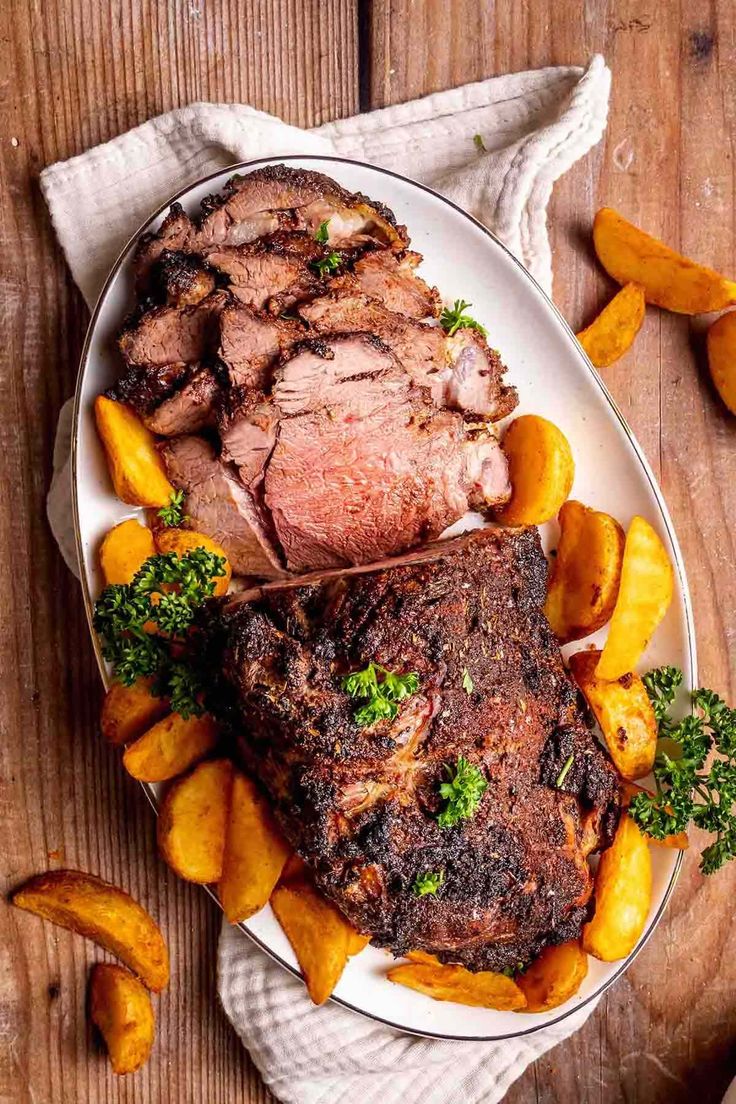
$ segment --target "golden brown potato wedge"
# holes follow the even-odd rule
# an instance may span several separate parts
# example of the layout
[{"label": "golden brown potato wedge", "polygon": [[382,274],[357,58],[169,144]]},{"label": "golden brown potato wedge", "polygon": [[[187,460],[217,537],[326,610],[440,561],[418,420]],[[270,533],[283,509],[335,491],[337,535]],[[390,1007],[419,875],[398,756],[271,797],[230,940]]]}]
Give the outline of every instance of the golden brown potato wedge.
[{"label": "golden brown potato wedge", "polygon": [[98,431],[104,447],[115,492],[122,501],[134,505],[152,507],[161,507],[167,504],[174,489],[167,478],[162,460],[155,446],[155,439],[133,411],[125,405],[100,394],[95,401],[95,415]]},{"label": "golden brown potato wedge", "polygon": [[148,727],[166,714],[170,708],[168,699],[151,694],[152,678],[140,678],[130,687],[118,682],[113,682],[103,701],[101,716],[101,730],[104,736],[111,744],[118,745],[127,743],[141,735]]},{"label": "golden brown potato wedge", "polygon": [[318,891],[305,871],[297,871],[278,884],[271,897],[271,906],[293,949],[302,972],[311,999],[316,1006],[324,1003],[332,993],[344,969],[348,958],[352,927],[335,906]]},{"label": "golden brown potato wedge", "polygon": [[192,530],[172,528],[165,528],[157,531],[155,541],[158,550],[163,553],[174,552],[180,557],[200,546],[208,551],[224,558],[225,562],[225,575],[215,577],[214,596],[226,595],[232,575],[231,565],[223,548],[216,542],[207,536]]},{"label": "golden brown potato wedge", "polygon": [[[649,845],[679,850],[685,850],[689,848],[689,837],[685,831],[666,836],[662,839],[658,839],[644,832],[643,833]],[[627,808],[632,797],[641,792],[648,793],[646,789],[631,782],[624,782],[621,790],[623,807]],[[670,812],[671,808],[667,807]]]},{"label": "golden brown potato wedge", "polygon": [[157,826],[157,835],[160,854],[179,876],[186,880],[202,884],[217,883],[222,875],[225,838],[232,782],[233,767],[229,760],[220,759],[201,763],[187,775],[173,783],[161,804]]},{"label": "golden brown potato wedge", "polygon": [[709,369],[713,383],[723,402],[731,413],[736,414],[736,312],[730,312],[723,315],[710,326],[707,335],[707,349]]},{"label": "golden brown potato wedge", "polygon": [[596,672],[601,653],[597,651],[581,651],[569,657],[570,669],[576,682],[583,693],[599,724],[615,766],[624,779],[632,781],[649,774],[653,766],[657,744],[658,728],[652,705],[643,682],[638,676],[630,672],[615,680],[609,681],[598,678]]},{"label": "golden brown potato wedge", "polygon": [[502,446],[508,462],[512,494],[510,501],[497,515],[501,523],[509,525],[537,525],[549,520],[557,514],[570,492],[574,476],[574,464],[569,444],[565,436],[552,422],[535,415],[522,415],[514,420],[503,438]]},{"label": "golden brown potato wedge", "polygon": [[42,874],[31,879],[12,894],[12,903],[18,907],[87,937],[119,958],[152,990],[159,991],[169,983],[169,961],[167,949],[158,926],[146,910],[124,891],[94,876],[80,871],[59,869]]},{"label": "golden brown potato wedge", "polygon": [[627,283],[603,309],[590,325],[576,335],[578,340],[595,367],[607,367],[619,359],[629,349],[640,329],[644,318],[646,302],[643,288],[637,283]]},{"label": "golden brown potato wedge", "polygon": [[505,975],[487,971],[472,973],[462,966],[441,964],[429,956],[430,961],[414,961],[394,967],[386,974],[389,980],[417,991],[438,1000],[472,1006],[489,1008],[501,1011],[518,1011],[526,1008],[526,997],[515,981]]},{"label": "golden brown potato wedge", "polygon": [[348,938],[348,956],[352,957],[360,953],[370,942],[370,935],[366,935],[359,933],[356,929],[352,929],[349,933]]},{"label": "golden brown potato wedge", "polygon": [[136,573],[147,559],[155,554],[156,548],[151,531],[134,519],[130,519],[117,525],[108,531],[100,547],[100,564],[107,585],[130,583]]},{"label": "golden brown potato wedge", "polygon": [[651,904],[652,875],[651,858],[647,840],[631,817],[625,811],[621,817],[612,845],[601,855],[596,875],[594,892],[595,912],[592,919],[584,926],[582,944],[587,952],[602,961],[614,961],[624,958],[632,951],[643,931]]},{"label": "golden brown potato wedge", "polygon": [[125,749],[123,756],[123,764],[131,776],[141,781],[152,782],[166,781],[178,776],[202,759],[215,747],[219,734],[217,724],[209,713],[185,718],[177,713],[170,713],[153,725]]},{"label": "golden brown potato wedge", "polygon": [[123,1075],[135,1072],[143,1066],[149,1057],[154,1040],[155,1030],[154,1014],[149,994],[141,982],[127,970],[117,965],[104,963],[95,965],[92,970],[90,986],[90,1017],[103,1036],[114,1074]]},{"label": "golden brown potato wedge", "polygon": [[545,613],[555,634],[562,643],[568,643],[591,634],[606,624],[612,615],[618,593],[625,541],[624,531],[617,521],[608,514],[591,509],[573,499],[564,503],[559,513],[560,536],[550,575]]},{"label": "golden brown potato wedge", "polygon": [[667,553],[661,540],[650,524],[639,516],[633,518],[626,537],[619,590],[607,638],[596,672],[598,678],[609,680],[617,679],[633,670],[670,605],[674,589],[674,575]]},{"label": "golden brown potato wedge", "polygon": [[573,996],[579,989],[588,972],[588,956],[576,939],[554,946],[547,947],[515,981],[526,997],[527,1005],[523,1011],[539,1013],[550,1010],[563,1004]]},{"label": "golden brown potato wedge", "polygon": [[691,261],[636,227],[611,208],[603,208],[595,215],[593,235],[595,249],[602,266],[619,284],[638,283],[643,287],[647,302],[678,313],[697,314],[723,309],[736,301],[736,284],[711,269]]},{"label": "golden brown potato wedge", "polygon": [[251,779],[236,770],[233,779],[222,873],[219,885],[219,896],[227,919],[232,923],[241,922],[261,910],[269,900],[291,851],[276,822],[267,800]]}]

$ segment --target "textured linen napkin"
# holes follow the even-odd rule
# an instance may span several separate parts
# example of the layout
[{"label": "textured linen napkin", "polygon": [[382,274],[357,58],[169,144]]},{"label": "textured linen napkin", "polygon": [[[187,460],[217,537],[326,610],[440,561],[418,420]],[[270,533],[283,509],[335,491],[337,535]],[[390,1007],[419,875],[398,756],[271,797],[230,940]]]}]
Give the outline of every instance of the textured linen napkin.
[{"label": "textured linen napkin", "polygon": [[[493,229],[549,293],[553,279],[545,213],[554,181],[601,139],[607,119],[610,73],[599,55],[585,67],[552,68],[494,78],[304,132],[245,105],[196,104],[154,119],[108,143],[42,172],[41,186],[74,279],[91,307],[119,252],[153,210],[190,181],[239,161],[288,154],[335,154],[383,166],[431,185]],[[414,1038],[384,1027],[331,1003],[315,1010],[301,985],[238,930],[224,924],[218,953],[218,987],[223,1007],[270,1088],[286,1104],[373,1104],[495,1104],[529,1063],[579,1028],[593,1008],[588,1006],[558,1025],[525,1038],[497,1043],[457,1043]],[[55,474],[48,498],[49,522],[68,566],[79,575],[73,536],[70,465],[71,409],[69,402],[61,412],[54,455]]]}]

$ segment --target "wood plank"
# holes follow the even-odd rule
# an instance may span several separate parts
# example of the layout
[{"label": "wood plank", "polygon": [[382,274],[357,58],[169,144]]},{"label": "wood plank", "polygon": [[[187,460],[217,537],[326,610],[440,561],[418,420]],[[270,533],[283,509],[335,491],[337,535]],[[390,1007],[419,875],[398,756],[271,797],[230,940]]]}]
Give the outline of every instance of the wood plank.
[{"label": "wood plank", "polygon": [[65,270],[36,182],[42,166],[104,141],[151,116],[198,99],[248,102],[303,126],[357,111],[357,12],[354,0],[266,0],[166,3],[137,0],[102,6],[91,0],[50,0],[43,4],[7,3],[0,13],[3,99],[0,104],[1,294],[3,329],[0,371],[4,401],[0,440],[4,461],[0,475],[0,578],[5,599],[0,634],[3,693],[0,708],[0,811],[4,830],[3,893],[32,873],[61,864],[93,871],[127,888],[156,914],[170,942],[173,969],[171,989],[157,1001],[158,1039],[150,1065],[133,1079],[114,1078],[86,1023],[85,993],[88,964],[102,957],[89,943],[0,904],[0,1103],[60,1101],[253,1102],[270,1098],[216,1003],[214,962],[220,914],[200,890],[180,883],[155,856],[152,814],[140,789],[125,778],[116,753],[103,745],[96,728],[101,694],[80,597],[55,548],[45,522],[44,499],[50,475],[54,429],[59,407],[72,390],[88,315]]}]

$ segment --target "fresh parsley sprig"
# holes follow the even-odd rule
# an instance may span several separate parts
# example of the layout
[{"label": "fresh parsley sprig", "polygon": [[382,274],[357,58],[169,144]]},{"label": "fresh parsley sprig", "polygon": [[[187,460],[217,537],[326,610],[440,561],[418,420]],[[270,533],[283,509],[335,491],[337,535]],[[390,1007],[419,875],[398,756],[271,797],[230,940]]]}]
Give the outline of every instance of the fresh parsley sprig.
[{"label": "fresh parsley sprig", "polygon": [[329,239],[329,230],[328,228],[330,220],[325,220],[320,223],[319,229],[315,232],[314,237],[317,242],[321,244],[326,244]]},{"label": "fresh parsley sprig", "polygon": [[480,769],[461,755],[458,759],[455,768],[445,765],[449,780],[441,783],[439,789],[440,796],[446,800],[447,804],[437,818],[439,826],[443,828],[454,826],[459,820],[468,819],[475,815],[488,785],[487,781]]},{"label": "fresh parsley sprig", "polygon": [[[629,813],[644,832],[657,839],[684,831],[690,823],[715,835],[715,840],[702,851],[700,867],[705,874],[713,873],[736,855],[736,710],[732,709],[713,691],[702,689],[694,691],[691,696],[694,712],[676,723],[670,716],[668,710],[682,681],[682,672],[670,666],[650,671],[643,679],[658,719],[660,740],[653,770],[656,786],[656,794],[638,793],[629,806]],[[705,763],[713,751],[717,753],[708,770]]]},{"label": "fresh parsley sprig", "polygon": [[415,895],[419,897],[427,895],[435,895],[444,882],[444,871],[433,872],[427,871],[421,874],[418,874],[412,886],[412,890]]},{"label": "fresh parsley sprig", "polygon": [[413,672],[401,675],[371,661],[366,668],[344,677],[342,681],[342,688],[354,699],[365,700],[365,704],[359,707],[354,714],[356,723],[363,727],[369,726],[381,719],[392,719],[397,716],[400,702],[416,693],[420,684],[419,676]]},{"label": "fresh parsley sprig", "polygon": [[461,299],[457,299],[451,308],[445,307],[440,316],[440,326],[452,337],[458,329],[465,328],[474,329],[481,333],[483,337],[487,337],[487,329],[465,312],[472,304]]},{"label": "fresh parsley sprig", "polygon": [[342,263],[342,257],[340,253],[333,250],[323,258],[311,262],[311,267],[322,277],[333,273],[339,268]]},{"label": "fresh parsley sprig", "polygon": [[183,512],[185,494],[183,490],[177,490],[170,493],[169,503],[158,510],[157,515],[165,527],[179,527],[190,519]]}]

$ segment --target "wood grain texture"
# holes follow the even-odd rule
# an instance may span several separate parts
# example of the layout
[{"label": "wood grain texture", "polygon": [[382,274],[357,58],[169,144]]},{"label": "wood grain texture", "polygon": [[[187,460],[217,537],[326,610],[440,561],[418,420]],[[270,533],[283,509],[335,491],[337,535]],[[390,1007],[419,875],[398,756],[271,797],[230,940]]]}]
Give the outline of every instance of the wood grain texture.
[{"label": "wood grain texture", "polygon": [[[736,16],[729,0],[647,5],[637,0],[515,0],[496,4],[474,0],[117,0],[47,0],[42,4],[10,0],[0,9],[2,88],[0,103],[0,262],[4,415],[0,428],[0,578],[5,603],[0,626],[0,822],[4,828],[2,876],[5,891],[33,872],[64,863],[96,872],[126,887],[151,908],[170,939],[173,985],[157,1002],[158,1038],[151,1064],[133,1079],[115,1079],[90,1036],[84,1012],[87,966],[99,956],[84,941],[0,904],[0,1104],[258,1102],[270,1099],[215,1002],[214,958],[219,917],[203,893],[178,883],[154,855],[152,816],[138,787],[124,778],[118,759],[97,735],[99,688],[80,600],[48,533],[43,510],[57,410],[73,386],[87,315],[59,256],[37,185],[39,168],[111,137],[159,113],[198,99],[246,102],[305,126],[510,70],[578,62],[601,50],[615,73],[611,117],[605,141],[557,185],[550,210],[557,302],[575,328],[587,321],[612,290],[590,255],[590,224],[594,207],[607,202],[686,251],[731,273],[736,272],[734,161]],[[734,1072],[736,937],[730,932],[735,875],[704,881],[690,855],[666,919],[623,981],[608,995],[584,1029],[529,1070],[507,1095],[510,1102],[716,1102]],[[651,309],[634,349],[605,376],[660,477],[683,546],[697,617],[702,681],[736,698],[736,575],[733,522],[736,511],[736,423],[719,405],[703,371],[702,340],[685,319]]]}]

